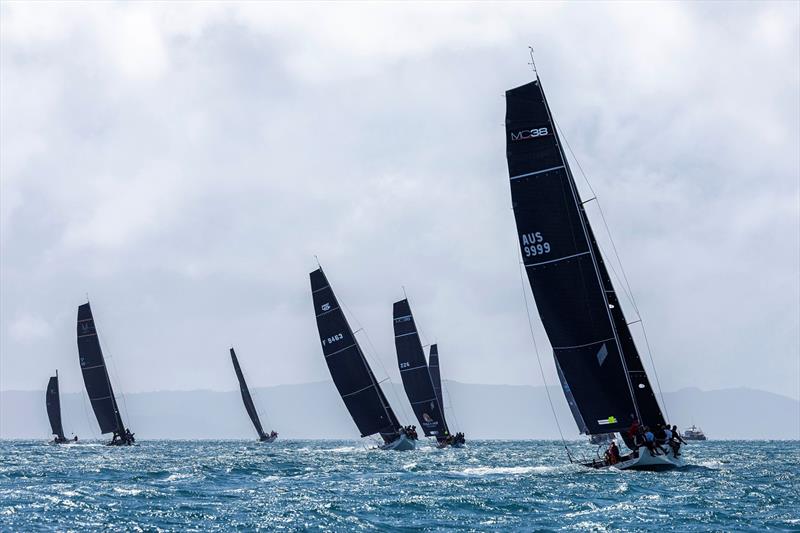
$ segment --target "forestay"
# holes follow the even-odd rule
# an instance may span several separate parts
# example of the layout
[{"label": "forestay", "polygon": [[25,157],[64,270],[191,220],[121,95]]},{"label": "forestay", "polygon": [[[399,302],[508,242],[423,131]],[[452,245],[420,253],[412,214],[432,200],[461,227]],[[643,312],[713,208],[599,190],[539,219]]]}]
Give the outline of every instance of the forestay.
[{"label": "forestay", "polygon": [[591,229],[551,117],[545,96],[538,80],[506,92],[506,142],[512,199],[522,257],[539,313],[565,384],[572,394],[585,426],[582,430],[592,434],[626,430],[636,418],[649,425],[664,423],[663,417],[642,365]]},{"label": "forestay", "polygon": [[435,436],[442,437],[448,435],[444,414],[441,408],[428,367],[416,325],[407,300],[403,299],[393,304],[393,319],[396,350],[401,378],[408,398],[415,415],[426,436]]},{"label": "forestay", "polygon": [[334,383],[363,438],[378,433],[388,442],[396,439],[400,433],[401,426],[366,360],[325,275],[321,268],[310,273],[311,288],[318,330],[323,353]]},{"label": "forestay", "polygon": [[116,432],[122,434],[125,430],[109,378],[89,302],[79,306],[77,318],[77,340],[80,364],[87,393],[102,433]]}]

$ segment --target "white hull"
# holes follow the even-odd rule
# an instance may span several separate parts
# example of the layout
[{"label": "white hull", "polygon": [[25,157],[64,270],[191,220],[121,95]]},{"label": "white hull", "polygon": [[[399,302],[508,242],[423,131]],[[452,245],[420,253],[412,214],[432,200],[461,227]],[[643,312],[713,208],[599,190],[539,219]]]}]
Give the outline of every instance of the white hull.
[{"label": "white hull", "polygon": [[399,438],[389,443],[379,446],[379,449],[385,450],[402,451],[407,451],[415,449],[415,442],[402,433]]},{"label": "white hull", "polygon": [[633,470],[662,471],[685,467],[686,463],[683,459],[683,454],[676,458],[672,449],[668,446],[663,446],[659,448],[661,454],[653,456],[647,449],[643,447],[638,449],[638,456],[634,453],[622,457],[623,460],[613,465],[608,465],[601,461],[597,461],[590,463],[584,465],[596,468],[609,468],[611,467],[622,470]]}]

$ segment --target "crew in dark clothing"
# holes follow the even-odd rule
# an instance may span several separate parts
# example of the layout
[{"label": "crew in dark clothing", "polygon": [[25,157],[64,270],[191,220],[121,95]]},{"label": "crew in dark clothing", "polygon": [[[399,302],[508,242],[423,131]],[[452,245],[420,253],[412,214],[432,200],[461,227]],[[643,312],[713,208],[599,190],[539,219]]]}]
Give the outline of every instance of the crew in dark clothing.
[{"label": "crew in dark clothing", "polygon": [[610,465],[617,464],[620,460],[620,454],[619,449],[616,443],[616,440],[612,440],[606,452],[606,462]]},{"label": "crew in dark clothing", "polygon": [[672,425],[672,438],[670,441],[670,445],[673,450],[673,454],[676,458],[680,456],[680,450],[681,444],[685,444],[685,442],[681,436],[678,430],[676,425]]}]

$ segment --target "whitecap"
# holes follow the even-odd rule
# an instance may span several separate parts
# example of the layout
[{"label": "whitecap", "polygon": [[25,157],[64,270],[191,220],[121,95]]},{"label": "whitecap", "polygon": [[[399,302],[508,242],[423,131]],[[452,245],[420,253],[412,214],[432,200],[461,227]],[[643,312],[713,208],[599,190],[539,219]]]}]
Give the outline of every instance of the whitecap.
[{"label": "whitecap", "polygon": [[112,490],[121,494],[136,496],[142,493],[142,489],[129,489],[116,487]]},{"label": "whitecap", "polygon": [[467,468],[457,473],[468,475],[493,475],[497,474],[504,475],[512,475],[536,473],[543,473],[555,471],[558,467],[550,466],[539,466],[517,467],[487,467],[483,467]]}]

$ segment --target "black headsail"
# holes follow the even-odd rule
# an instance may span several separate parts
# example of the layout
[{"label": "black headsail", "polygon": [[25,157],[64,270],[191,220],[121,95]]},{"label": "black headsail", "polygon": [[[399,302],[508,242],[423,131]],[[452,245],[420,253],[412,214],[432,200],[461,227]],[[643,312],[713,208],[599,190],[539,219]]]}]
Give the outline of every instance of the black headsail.
[{"label": "black headsail", "polygon": [[417,329],[407,299],[393,303],[393,318],[395,343],[399,367],[404,387],[412,408],[426,436],[444,437],[448,435],[448,431],[443,411],[436,393]]},{"label": "black headsail", "polygon": [[325,275],[321,268],[310,273],[312,295],[322,350],[332,378],[362,437],[380,433],[386,442],[390,442],[396,439],[400,433],[401,426],[365,358]]},{"label": "black headsail", "polygon": [[47,388],[46,395],[46,405],[49,421],[51,426],[52,434],[57,436],[59,441],[65,440],[64,432],[62,422],[60,404],[60,397],[58,377],[57,371],[55,376],[50,377]]},{"label": "black headsail", "polygon": [[442,388],[438,350],[438,345],[434,343],[430,347],[428,365],[431,378],[436,396],[439,401],[439,405],[444,413],[445,405],[442,393]]},{"label": "black headsail", "polygon": [[115,433],[122,435],[125,429],[112,388],[101,349],[89,302],[78,307],[77,324],[77,340],[80,364],[87,393],[102,433]]},{"label": "black headsail", "polygon": [[234,369],[239,383],[242,399],[246,410],[261,440],[265,440],[267,437],[264,432],[250,393],[246,383],[238,361],[238,359],[233,348],[230,348],[230,354]]},{"label": "black headsail", "polygon": [[635,418],[648,425],[663,423],[664,419],[639,357],[585,212],[538,78],[533,82],[507,91],[506,140],[512,199],[522,256],[540,316],[554,351],[554,356],[590,435],[626,430]]}]

